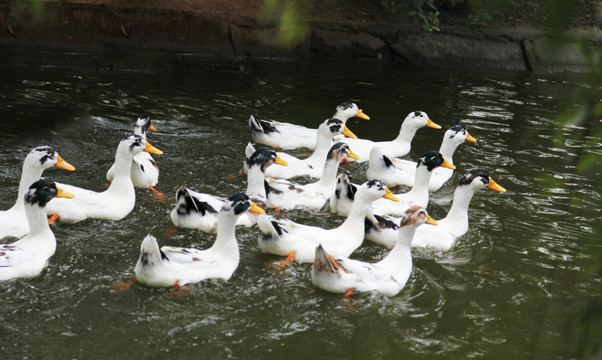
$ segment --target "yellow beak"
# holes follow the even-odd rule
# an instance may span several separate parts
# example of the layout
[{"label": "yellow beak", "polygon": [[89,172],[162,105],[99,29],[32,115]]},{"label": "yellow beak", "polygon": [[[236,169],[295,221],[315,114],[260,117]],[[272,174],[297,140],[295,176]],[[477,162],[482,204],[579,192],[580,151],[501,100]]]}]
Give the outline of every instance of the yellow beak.
[{"label": "yellow beak", "polygon": [[472,136],[471,135],[467,133],[467,136],[465,142],[469,142],[473,143],[477,142],[477,139]]},{"label": "yellow beak", "polygon": [[288,166],[288,163],[282,159],[277,155],[276,154],[276,158],[275,163],[283,166]]},{"label": "yellow beak", "polygon": [[443,162],[441,166],[442,167],[448,168],[453,170],[457,168],[452,164],[452,163],[445,159],[443,159]]},{"label": "yellow beak", "polygon": [[151,124],[149,128],[149,129],[153,131],[157,131],[157,128],[153,125]]},{"label": "yellow beak", "polygon": [[428,224],[429,224],[437,226],[438,225],[437,221],[433,219],[430,215],[426,215],[428,216],[427,219],[425,223]]},{"label": "yellow beak", "polygon": [[441,129],[441,126],[435,123],[429,118],[427,123],[426,126],[432,128],[437,129]]},{"label": "yellow beak", "polygon": [[499,192],[506,192],[506,189],[499,185],[491,178],[489,183],[486,187],[489,189]]},{"label": "yellow beak", "polygon": [[57,187],[57,193],[56,197],[59,198],[74,198],[75,196],[75,195],[67,191],[66,191],[59,187]]},{"label": "yellow beak", "polygon": [[355,116],[365,120],[370,120],[370,117],[364,113],[363,113],[361,109],[358,109],[358,110]]},{"label": "yellow beak", "polygon": [[382,197],[391,200],[395,202],[399,202],[400,200],[387,188],[386,187],[386,192],[384,196]]},{"label": "yellow beak", "polygon": [[152,154],[159,155],[163,154],[164,153],[160,150],[156,148],[147,141],[146,144],[144,151],[148,152]]},{"label": "yellow beak", "polygon": [[55,165],[54,166],[70,171],[74,171],[75,170],[74,166],[73,166],[64,160],[61,156],[57,154],[58,159]]},{"label": "yellow beak", "polygon": [[358,160],[360,159],[358,155],[354,153],[350,150],[348,155],[346,156],[353,159]]},{"label": "yellow beak", "polygon": [[265,214],[265,211],[260,207],[258,205],[251,201],[250,203],[251,205],[251,209],[250,207],[249,212],[251,212],[259,214]]},{"label": "yellow beak", "polygon": [[357,139],[357,136],[354,134],[345,126],[343,131],[342,134],[348,137],[353,139]]}]

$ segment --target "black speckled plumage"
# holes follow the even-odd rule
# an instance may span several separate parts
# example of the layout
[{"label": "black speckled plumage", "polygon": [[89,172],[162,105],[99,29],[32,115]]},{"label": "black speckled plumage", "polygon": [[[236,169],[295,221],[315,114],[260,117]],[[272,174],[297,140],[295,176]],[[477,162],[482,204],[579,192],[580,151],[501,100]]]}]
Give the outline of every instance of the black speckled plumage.
[{"label": "black speckled plumage", "polygon": [[190,195],[187,189],[182,187],[178,190],[176,195],[177,199],[184,198],[184,202],[179,205],[176,210],[178,215],[185,215],[189,214],[193,211],[199,212],[203,216],[207,213],[217,214],[219,212],[206,202],[202,202]]}]

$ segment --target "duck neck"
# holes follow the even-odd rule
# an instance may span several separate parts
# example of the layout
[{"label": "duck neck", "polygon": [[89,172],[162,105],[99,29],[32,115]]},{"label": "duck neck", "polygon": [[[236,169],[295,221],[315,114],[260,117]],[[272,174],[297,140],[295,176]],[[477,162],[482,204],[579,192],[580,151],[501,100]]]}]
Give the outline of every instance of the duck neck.
[{"label": "duck neck", "polygon": [[347,218],[341,226],[350,229],[354,233],[362,234],[362,238],[365,231],[365,218],[369,212],[371,208],[371,202],[368,202],[360,198],[359,199],[356,193],[356,196],[352,204]]},{"label": "duck neck", "polygon": [[143,131],[142,127],[136,126],[134,128],[134,134],[137,135],[141,136],[145,141],[146,139],[146,131]]},{"label": "duck neck", "polygon": [[406,281],[411,271],[412,267],[411,242],[416,230],[416,226],[411,225],[407,225],[399,228],[397,236],[396,244],[386,257],[381,260],[378,265],[390,271],[397,281]]},{"label": "duck neck", "polygon": [[414,126],[404,121],[401,126],[400,131],[397,138],[394,140],[395,142],[410,143],[414,137],[418,129]]},{"label": "duck neck", "polygon": [[18,194],[17,199],[13,207],[23,209],[24,207],[24,198],[30,186],[35,182],[41,178],[43,171],[39,166],[29,166],[26,162],[23,165],[21,178],[19,184]]},{"label": "duck neck", "polygon": [[240,256],[237,241],[235,235],[235,225],[238,218],[229,213],[220,212],[218,216],[217,236],[215,242],[211,248],[212,251],[219,252],[220,254],[224,254],[229,258],[238,261]]},{"label": "duck neck", "polygon": [[319,132],[314,151],[311,156],[307,160],[311,163],[317,163],[315,164],[321,163],[325,161],[332,142],[332,137],[327,136]]},{"label": "duck neck", "polygon": [[133,184],[131,178],[131,173],[133,157],[130,153],[124,155],[117,153],[115,157],[115,167],[114,176],[110,186],[109,185],[109,190],[113,189],[117,187],[126,186],[131,186],[133,189]]},{"label": "duck neck", "polygon": [[27,238],[40,234],[52,233],[52,232],[48,224],[47,213],[45,207],[41,207],[37,204],[25,204],[25,213],[30,229]]},{"label": "duck neck", "polygon": [[428,203],[429,193],[429,184],[432,171],[430,171],[424,166],[419,166],[416,170],[415,179],[414,184],[411,189],[407,194],[411,197],[416,197],[420,198],[425,197]]},{"label": "duck neck", "polygon": [[452,141],[449,137],[445,137],[440,147],[439,151],[443,157],[443,158],[447,160],[451,163],[453,164],[453,155],[459,144],[456,143]]},{"label": "duck neck", "polygon": [[[339,162],[333,159],[328,159],[324,165],[324,169],[321,177],[318,183],[321,187],[328,189],[332,189],[333,194],[336,187],[337,174],[339,165]],[[330,193],[327,194],[330,195]]]},{"label": "duck neck", "polygon": [[468,208],[471,200],[474,194],[474,190],[473,190],[467,186],[459,186],[455,191],[451,207],[446,217],[446,221],[452,221],[465,224],[466,227],[468,227]]},{"label": "duck neck", "polygon": [[[259,197],[266,200],[266,195],[264,183],[265,179],[265,174],[258,165],[254,165],[248,168],[247,175],[247,185],[246,194],[250,197]],[[278,165],[271,165],[274,166],[280,166]]]}]

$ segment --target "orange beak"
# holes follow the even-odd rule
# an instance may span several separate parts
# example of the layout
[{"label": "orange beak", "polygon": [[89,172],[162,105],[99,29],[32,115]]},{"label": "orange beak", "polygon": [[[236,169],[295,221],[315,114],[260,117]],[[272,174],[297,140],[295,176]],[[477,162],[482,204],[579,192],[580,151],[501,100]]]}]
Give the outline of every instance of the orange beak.
[{"label": "orange beak", "polygon": [[61,198],[74,198],[75,196],[75,195],[67,191],[66,191],[59,187],[57,187],[57,193],[56,197]]},{"label": "orange beak", "polygon": [[441,167],[449,168],[450,169],[455,170],[456,168],[452,163],[445,159],[444,159],[442,164]]},{"label": "orange beak", "polygon": [[475,138],[468,133],[467,134],[467,138],[466,136],[465,142],[468,142],[473,143],[477,142],[476,138]]},{"label": "orange beak", "polygon": [[276,154],[276,158],[275,163],[283,166],[287,166],[288,164],[287,162],[282,159],[277,155]]},{"label": "orange beak", "polygon": [[428,117],[428,121],[426,125],[428,127],[436,129],[441,129],[441,126],[435,123],[429,118]]},{"label": "orange beak", "polygon": [[369,116],[364,113],[363,113],[361,109],[358,109],[358,110],[355,116],[365,120],[369,120],[370,118]]},{"label": "orange beak", "polygon": [[144,151],[148,152],[152,154],[159,155],[163,154],[164,153],[160,150],[156,148],[147,141],[146,144]]},{"label": "orange beak", "polygon": [[249,212],[251,212],[259,214],[265,214],[265,211],[260,207],[258,205],[251,201],[251,207],[249,210]]},{"label": "orange beak", "polygon": [[53,166],[64,169],[64,170],[73,171],[75,170],[74,166],[73,166],[64,160],[61,156],[57,154],[58,159],[57,160],[56,164]]},{"label": "orange beak", "polygon": [[348,137],[353,139],[357,139],[357,136],[353,133],[345,126],[343,131],[342,134]]},{"label": "orange beak", "polygon": [[486,187],[489,189],[499,192],[506,192],[506,189],[499,185],[491,178],[489,183]]}]

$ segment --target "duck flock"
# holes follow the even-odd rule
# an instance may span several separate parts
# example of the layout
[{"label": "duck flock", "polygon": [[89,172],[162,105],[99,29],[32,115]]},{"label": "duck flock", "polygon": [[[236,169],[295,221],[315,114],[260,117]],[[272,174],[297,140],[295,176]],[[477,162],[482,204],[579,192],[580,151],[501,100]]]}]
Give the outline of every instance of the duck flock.
[{"label": "duck flock", "polygon": [[[283,257],[278,266],[287,266],[293,262],[313,263],[311,278],[314,285],[327,291],[349,295],[355,292],[377,291],[387,296],[394,296],[403,289],[412,272],[411,247],[430,247],[442,252],[450,250],[458,238],[468,231],[468,207],[475,192],[485,188],[500,192],[506,192],[482,169],[471,169],[460,178],[446,218],[433,220],[426,211],[430,193],[438,190],[454,175],[453,155],[457,147],[464,142],[475,143],[476,139],[461,125],[452,126],[444,134],[439,151],[428,151],[415,162],[401,158],[410,152],[412,139],[418,130],[424,127],[440,129],[423,111],[412,112],[404,119],[398,136],[392,141],[374,141],[357,138],[346,126],[346,121],[353,117],[370,120],[352,101],[338,106],[334,115],[315,129],[293,124],[249,118],[251,140],[245,149],[244,172],[248,178],[246,191],[224,198],[216,195],[196,192],[182,185],[176,192],[176,204],[169,216],[176,227],[195,229],[216,235],[214,244],[208,249],[159,246],[156,238],[149,234],[142,240],[139,257],[134,269],[136,282],[155,287],[177,287],[211,278],[228,280],[239,265],[240,257],[235,231],[237,226],[254,227],[258,234],[258,246],[261,252]],[[163,154],[146,140],[147,131],[155,129],[148,115],[137,118],[133,133],[120,141],[115,154],[115,162],[105,174],[111,185],[104,191],[97,192],[53,181],[42,176],[44,170],[53,166],[69,171],[76,170],[50,146],[41,146],[32,150],[24,161],[16,202],[10,209],[0,212],[0,238],[15,237],[18,241],[0,245],[0,280],[39,276],[54,253],[57,245],[51,226],[54,222],[74,223],[90,218],[118,221],[127,216],[135,206],[135,188],[148,188],[159,197],[164,196],[155,189],[159,179],[159,168],[151,154]],[[329,216],[342,216],[346,219],[337,227],[328,229],[292,221],[286,216],[297,209],[311,210],[317,214],[327,210]],[[375,264],[349,258],[366,239],[390,249],[389,253]],[[339,165],[344,162],[353,167],[362,162],[369,162],[364,184],[353,184],[347,175],[339,172]],[[305,148],[313,152],[307,158],[299,158],[282,151]],[[390,189],[409,187],[407,192],[394,194]]]}]

